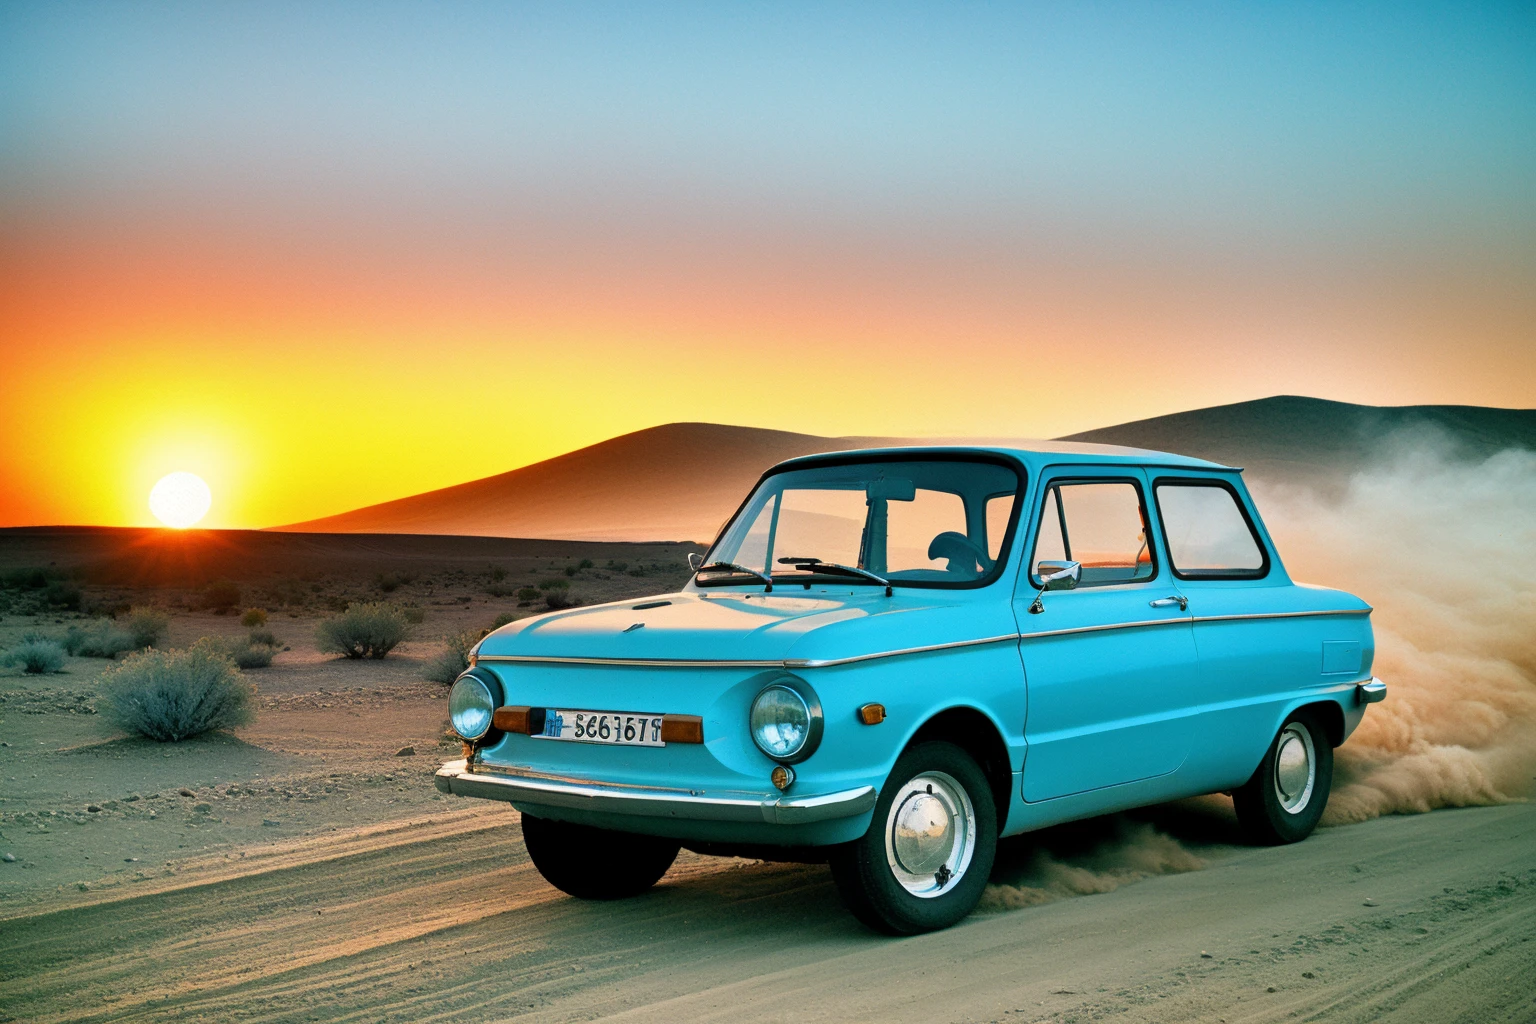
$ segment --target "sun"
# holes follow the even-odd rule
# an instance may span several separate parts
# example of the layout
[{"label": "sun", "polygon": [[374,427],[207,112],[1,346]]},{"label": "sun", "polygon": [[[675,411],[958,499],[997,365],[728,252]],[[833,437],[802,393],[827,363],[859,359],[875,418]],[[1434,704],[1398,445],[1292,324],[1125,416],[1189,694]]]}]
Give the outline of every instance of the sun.
[{"label": "sun", "polygon": [[152,513],[167,526],[180,529],[188,528],[202,519],[210,509],[212,497],[209,487],[199,476],[190,472],[180,471],[168,474],[155,484],[149,495],[149,506]]}]

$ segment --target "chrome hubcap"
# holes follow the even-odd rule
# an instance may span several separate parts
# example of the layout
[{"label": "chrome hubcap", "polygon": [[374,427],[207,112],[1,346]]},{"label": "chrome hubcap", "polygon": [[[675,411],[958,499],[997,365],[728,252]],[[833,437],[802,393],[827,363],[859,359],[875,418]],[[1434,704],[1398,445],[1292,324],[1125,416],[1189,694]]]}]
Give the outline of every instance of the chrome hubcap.
[{"label": "chrome hubcap", "polygon": [[927,772],[916,776],[901,787],[891,804],[885,832],[888,863],[895,878],[910,894],[925,898],[939,896],[956,886],[971,863],[975,842],[975,814],[969,796],[956,780],[942,772]]},{"label": "chrome hubcap", "polygon": [[1309,805],[1316,779],[1315,754],[1310,731],[1298,723],[1290,723],[1283,728],[1277,740],[1274,776],[1274,784],[1276,795],[1282,807],[1289,813],[1299,814]]}]

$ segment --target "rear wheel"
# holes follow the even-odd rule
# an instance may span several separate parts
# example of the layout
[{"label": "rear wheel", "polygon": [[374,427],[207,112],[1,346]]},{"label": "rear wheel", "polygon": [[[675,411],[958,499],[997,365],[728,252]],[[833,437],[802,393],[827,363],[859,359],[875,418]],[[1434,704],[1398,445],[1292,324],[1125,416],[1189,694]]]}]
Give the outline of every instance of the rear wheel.
[{"label": "rear wheel", "polygon": [[835,882],[848,909],[867,926],[893,934],[911,934],[949,927],[965,917],[979,901],[994,862],[997,833],[996,813],[990,787],[975,760],[957,746],[943,742],[927,742],[908,750],[897,762],[877,802],[870,827],[864,836],[835,850],[830,860]]},{"label": "rear wheel", "polygon": [[1319,822],[1329,797],[1333,765],[1333,750],[1325,731],[1308,712],[1298,711],[1290,716],[1282,726],[1250,780],[1233,793],[1235,811],[1243,828],[1254,841],[1266,844],[1282,844],[1296,842],[1307,837]]},{"label": "rear wheel", "polygon": [[536,868],[551,885],[575,897],[594,900],[612,900],[636,896],[650,889],[668,870],[679,852],[680,844],[675,841],[540,818],[524,813],[521,818],[525,845]]}]

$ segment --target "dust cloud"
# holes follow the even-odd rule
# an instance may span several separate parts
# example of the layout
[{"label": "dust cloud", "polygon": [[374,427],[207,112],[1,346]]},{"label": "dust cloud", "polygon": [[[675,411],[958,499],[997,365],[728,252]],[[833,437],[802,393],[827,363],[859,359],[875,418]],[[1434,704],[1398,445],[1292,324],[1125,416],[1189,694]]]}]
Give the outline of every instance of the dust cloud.
[{"label": "dust cloud", "polygon": [[1369,709],[1360,728],[1336,754],[1336,780],[1323,824],[1345,824],[1387,814],[1506,802],[1530,796],[1536,768],[1536,452],[1509,449],[1482,460],[1462,458],[1447,435],[1424,431],[1390,437],[1370,469],[1353,475],[1341,491],[1250,483],[1292,579],[1348,589],[1372,603],[1377,649],[1374,673],[1389,684],[1388,700]]},{"label": "dust cloud", "polygon": [[1016,868],[1003,864],[993,871],[994,882],[986,887],[979,908],[982,912],[1014,910],[1063,898],[1109,892],[1123,885],[1155,875],[1181,873],[1205,868],[1206,861],[1174,838],[1145,823],[1139,823],[1117,816],[1114,822],[1115,834],[1083,851],[1054,852],[1042,846],[1033,846],[1027,859]]}]

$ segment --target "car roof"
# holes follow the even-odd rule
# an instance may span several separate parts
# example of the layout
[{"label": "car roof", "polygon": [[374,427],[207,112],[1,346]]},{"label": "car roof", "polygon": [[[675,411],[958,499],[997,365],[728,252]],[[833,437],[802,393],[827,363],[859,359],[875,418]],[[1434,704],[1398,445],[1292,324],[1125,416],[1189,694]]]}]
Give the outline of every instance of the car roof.
[{"label": "car roof", "polygon": [[1061,463],[1147,466],[1237,472],[1240,468],[1183,455],[1115,445],[1055,440],[1009,440],[1003,441],[974,441],[963,443],[940,443],[845,450],[797,457],[780,463],[775,468],[815,464],[827,461],[841,461],[853,456],[933,454],[937,456],[960,454],[994,454],[1012,457],[1033,469]]}]

